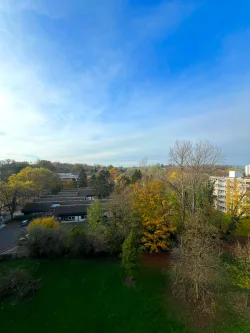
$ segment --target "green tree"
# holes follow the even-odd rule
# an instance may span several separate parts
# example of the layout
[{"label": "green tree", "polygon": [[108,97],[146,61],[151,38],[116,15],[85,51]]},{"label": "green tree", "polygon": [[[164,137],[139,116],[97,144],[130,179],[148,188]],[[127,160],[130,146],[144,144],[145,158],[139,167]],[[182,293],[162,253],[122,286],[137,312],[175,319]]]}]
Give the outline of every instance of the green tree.
[{"label": "green tree", "polygon": [[131,278],[134,278],[135,269],[138,267],[140,258],[141,251],[140,250],[138,238],[136,234],[132,231],[131,231],[123,243],[122,247],[121,260],[121,264],[125,271],[127,276]]},{"label": "green tree", "polygon": [[84,168],[83,166],[79,174],[78,183],[79,187],[86,187],[88,186],[87,181],[87,176]]},{"label": "green tree", "polygon": [[114,185],[114,183],[110,181],[110,176],[109,171],[105,170],[101,170],[97,175],[96,178],[92,177],[90,183],[94,190],[96,194],[102,198],[104,198],[110,195],[113,189]]},{"label": "green tree", "polygon": [[107,236],[105,222],[106,218],[105,217],[105,211],[106,211],[105,207],[101,204],[99,200],[94,200],[91,204],[89,209],[88,210],[87,214],[88,218],[88,232],[90,237],[91,237],[94,247],[97,252],[100,251],[105,251],[107,247]]},{"label": "green tree", "polygon": [[131,181],[133,184],[140,180],[141,180],[142,176],[142,174],[140,170],[139,169],[135,169],[131,177]]},{"label": "green tree", "polygon": [[55,166],[51,161],[45,160],[39,160],[36,162],[36,166],[39,168],[45,168],[51,171],[55,171]]}]

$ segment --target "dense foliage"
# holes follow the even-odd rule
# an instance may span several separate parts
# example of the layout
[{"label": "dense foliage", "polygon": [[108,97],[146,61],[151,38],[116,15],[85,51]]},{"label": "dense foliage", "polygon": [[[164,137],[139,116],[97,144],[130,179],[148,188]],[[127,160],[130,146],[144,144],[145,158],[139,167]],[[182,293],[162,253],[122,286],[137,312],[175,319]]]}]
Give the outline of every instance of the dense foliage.
[{"label": "dense foliage", "polygon": [[131,231],[123,243],[122,247],[121,260],[121,264],[123,268],[125,271],[126,275],[132,278],[134,277],[135,269],[138,267],[140,259],[141,251],[139,243],[139,239],[137,235],[132,231]]},{"label": "dense foliage", "polygon": [[142,242],[145,248],[152,252],[157,252],[161,250],[167,250],[171,242],[170,237],[175,231],[176,229],[170,217],[171,204],[165,199],[165,187],[163,182],[146,178],[141,181],[133,185],[132,202],[132,207],[134,214],[138,215],[141,220],[143,228],[143,233]]}]

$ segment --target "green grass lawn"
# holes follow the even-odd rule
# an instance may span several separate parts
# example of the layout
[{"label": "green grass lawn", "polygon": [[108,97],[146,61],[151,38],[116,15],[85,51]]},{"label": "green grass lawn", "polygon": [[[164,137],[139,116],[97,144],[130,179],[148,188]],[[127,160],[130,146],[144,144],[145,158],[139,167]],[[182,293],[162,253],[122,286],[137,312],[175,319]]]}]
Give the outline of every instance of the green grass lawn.
[{"label": "green grass lawn", "polygon": [[7,333],[28,333],[33,332],[40,333],[64,333],[117,332],[151,332],[190,332],[181,324],[166,314],[164,307],[164,295],[165,285],[164,276],[157,269],[142,269],[138,276],[136,288],[128,288],[123,283],[122,271],[118,261],[97,260],[75,261],[42,261],[36,273],[45,281],[43,285],[31,300],[20,303],[14,306],[4,304],[0,312],[0,332]]},{"label": "green grass lawn", "polygon": [[[43,279],[44,284],[31,300],[25,301],[14,306],[3,303],[0,310],[0,333],[29,333],[33,332],[40,333],[86,333],[95,332],[100,333],[109,332],[140,333],[138,332],[191,333],[188,329],[175,318],[167,313],[164,298],[166,287],[165,278],[158,269],[142,268],[138,274],[136,287],[128,288],[123,283],[123,275],[118,261],[98,260],[41,261],[36,275]],[[19,261],[23,265],[29,266],[33,262],[25,261]],[[236,333],[245,331],[231,329],[225,332]]]}]

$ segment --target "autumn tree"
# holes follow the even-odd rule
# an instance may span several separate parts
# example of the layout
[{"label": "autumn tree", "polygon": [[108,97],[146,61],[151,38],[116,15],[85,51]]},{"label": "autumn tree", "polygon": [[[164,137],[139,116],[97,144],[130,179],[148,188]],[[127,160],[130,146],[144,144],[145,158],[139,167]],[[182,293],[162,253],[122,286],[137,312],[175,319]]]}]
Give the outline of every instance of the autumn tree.
[{"label": "autumn tree", "polygon": [[113,167],[109,169],[110,176],[111,180],[113,180],[114,181],[117,177],[117,169]]},{"label": "autumn tree", "polygon": [[21,181],[32,181],[34,185],[34,195],[39,196],[47,192],[51,192],[52,190],[56,185],[61,183],[61,182],[57,175],[55,174],[51,171],[47,169],[43,168],[35,168],[27,167],[23,169],[17,174],[17,179]]},{"label": "autumn tree", "polygon": [[150,250],[150,252],[157,252],[161,250],[167,250],[170,243],[170,236],[176,231],[175,226],[173,226],[170,217],[171,204],[165,198],[165,186],[163,182],[155,180],[151,180],[149,177],[140,182],[136,182],[132,187],[133,191],[132,196],[132,209],[135,215],[141,219],[143,230],[142,242],[145,248]]},{"label": "autumn tree", "polygon": [[[248,219],[250,218],[250,196],[249,192],[245,190],[243,191],[236,188],[234,188],[233,193],[231,199],[231,194],[229,191],[227,194],[229,197],[229,211],[227,215],[230,220],[230,222],[226,231],[224,234],[224,237],[227,238],[231,236],[236,230],[240,231],[247,230]],[[246,227],[244,229],[244,223]]]},{"label": "autumn tree", "polygon": [[83,166],[80,171],[78,179],[78,183],[79,187],[86,187],[88,186],[87,181],[87,175]]},{"label": "autumn tree", "polygon": [[27,181],[23,182],[19,180],[18,179],[16,175],[12,175],[11,177],[10,175],[8,182],[0,182],[0,200],[2,203],[3,207],[5,207],[9,213],[11,217],[12,220],[14,215],[14,214],[20,206],[24,204],[25,202],[25,198],[29,198],[34,189],[34,185],[31,181]]}]

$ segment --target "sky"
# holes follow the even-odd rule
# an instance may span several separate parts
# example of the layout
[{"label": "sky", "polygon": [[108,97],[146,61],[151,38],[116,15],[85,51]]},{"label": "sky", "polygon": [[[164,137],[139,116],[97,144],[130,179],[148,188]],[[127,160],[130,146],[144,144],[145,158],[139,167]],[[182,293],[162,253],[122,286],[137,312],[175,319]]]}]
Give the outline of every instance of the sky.
[{"label": "sky", "polygon": [[226,164],[241,165],[250,164],[250,0],[242,0],[52,0],[0,0],[0,159],[32,160],[43,159],[62,162],[132,166],[147,158],[149,164],[168,163],[168,151],[176,140],[208,140],[222,149]]}]

